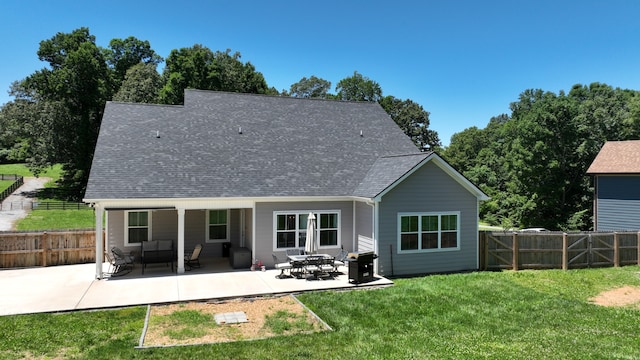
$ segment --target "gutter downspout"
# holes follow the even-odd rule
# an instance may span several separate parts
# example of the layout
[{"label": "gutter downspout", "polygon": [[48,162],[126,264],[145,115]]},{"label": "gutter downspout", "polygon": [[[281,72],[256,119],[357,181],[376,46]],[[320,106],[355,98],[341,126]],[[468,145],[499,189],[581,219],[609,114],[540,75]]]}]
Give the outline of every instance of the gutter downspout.
[{"label": "gutter downspout", "polygon": [[481,245],[480,247],[479,230],[479,205],[480,201],[477,197],[476,200],[476,215],[478,218],[476,221],[476,230],[475,228],[476,244],[477,247],[476,252],[477,256],[476,257],[476,270],[480,270],[480,255],[481,257],[480,251]]},{"label": "gutter downspout", "polygon": [[356,214],[356,201],[353,201],[352,204],[352,249],[355,249],[356,239],[356,232],[357,234],[356,227],[356,223],[357,219]]},{"label": "gutter downspout", "polygon": [[[379,206],[380,200],[375,200],[373,207],[373,236],[374,254],[380,254],[379,249],[379,241],[378,237],[379,231]],[[374,273],[378,274],[379,262],[376,258],[374,261]]]},{"label": "gutter downspout", "polygon": [[102,225],[103,223],[103,214],[104,210],[101,205],[94,205],[95,219],[95,250],[96,274],[96,279],[103,279],[103,261],[104,263],[103,254],[104,256],[103,229]]}]

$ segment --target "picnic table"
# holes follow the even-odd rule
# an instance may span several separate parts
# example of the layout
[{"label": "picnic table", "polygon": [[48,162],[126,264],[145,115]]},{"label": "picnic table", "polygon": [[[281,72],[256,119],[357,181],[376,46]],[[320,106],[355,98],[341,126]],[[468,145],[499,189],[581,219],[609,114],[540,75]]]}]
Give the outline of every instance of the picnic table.
[{"label": "picnic table", "polygon": [[335,258],[331,255],[327,254],[310,254],[308,255],[289,255],[287,256],[292,266],[291,270],[291,274],[299,278],[303,277],[305,275],[309,275],[314,279],[330,276],[335,267],[334,262]]}]

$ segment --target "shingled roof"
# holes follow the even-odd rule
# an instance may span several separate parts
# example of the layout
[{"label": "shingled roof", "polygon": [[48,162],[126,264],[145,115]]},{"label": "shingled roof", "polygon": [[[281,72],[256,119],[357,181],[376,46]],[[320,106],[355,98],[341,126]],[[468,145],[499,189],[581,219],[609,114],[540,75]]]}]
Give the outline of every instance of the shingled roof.
[{"label": "shingled roof", "polygon": [[630,140],[628,141],[609,141],[605,143],[587,171],[587,174],[640,174],[640,140]]},{"label": "shingled roof", "polygon": [[171,106],[107,102],[85,196],[85,200],[114,199],[271,197],[344,196],[373,196],[418,163],[422,156],[380,160],[384,157],[412,154],[420,155],[419,150],[376,102],[350,102],[191,90],[186,90],[184,106]]}]

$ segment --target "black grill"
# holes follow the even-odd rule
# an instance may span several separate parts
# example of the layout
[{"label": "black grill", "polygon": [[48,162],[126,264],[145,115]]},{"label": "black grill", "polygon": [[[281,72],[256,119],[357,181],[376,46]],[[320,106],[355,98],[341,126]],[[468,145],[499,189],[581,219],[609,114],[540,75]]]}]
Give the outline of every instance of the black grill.
[{"label": "black grill", "polygon": [[373,277],[374,269],[373,262],[378,256],[373,252],[360,252],[356,253],[349,253],[347,259],[348,265],[349,282],[360,283],[371,281],[375,278]]}]

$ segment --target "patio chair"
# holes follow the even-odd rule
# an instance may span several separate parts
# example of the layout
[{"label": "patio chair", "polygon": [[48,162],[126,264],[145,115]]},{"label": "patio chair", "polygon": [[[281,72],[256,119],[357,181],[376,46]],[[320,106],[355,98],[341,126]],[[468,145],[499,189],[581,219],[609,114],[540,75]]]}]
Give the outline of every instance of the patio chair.
[{"label": "patio chair", "polygon": [[185,270],[189,271],[193,268],[200,268],[199,257],[202,249],[202,245],[201,244],[197,244],[194,248],[194,250],[190,253],[185,254],[184,261]]},{"label": "patio chair", "polygon": [[341,248],[337,255],[335,256],[334,263],[334,267],[333,272],[338,272],[338,270],[340,266],[345,266],[346,264],[346,259],[349,253],[342,248]]},{"label": "patio chair", "polygon": [[321,266],[323,262],[323,257],[321,256],[309,255],[306,259],[304,263],[304,269],[306,273],[311,274],[307,279],[308,280],[312,278],[314,279],[318,279],[321,272]]},{"label": "patio chair", "polygon": [[291,274],[291,270],[293,266],[290,262],[283,262],[279,260],[275,254],[272,254],[272,255],[274,262],[275,269],[280,269],[281,273],[280,274],[276,276],[276,278],[281,279],[285,277],[291,277],[291,275],[287,276],[284,275],[285,270],[289,270],[290,275]]},{"label": "patio chair", "polygon": [[286,249],[286,254],[287,256],[292,255],[304,255],[303,250],[299,249]]},{"label": "patio chair", "polygon": [[336,267],[335,262],[335,258],[333,257],[323,257],[321,261],[319,266],[320,270],[319,275],[334,278],[333,274]]},{"label": "patio chair", "polygon": [[107,252],[105,255],[109,264],[109,276],[113,277],[125,275],[133,270],[133,262],[129,263],[123,258],[119,258]]},{"label": "patio chair", "polygon": [[133,267],[134,262],[135,258],[133,255],[127,254],[119,248],[117,247],[112,247],[111,251],[113,255],[116,260],[123,260],[126,264],[130,264]]}]

